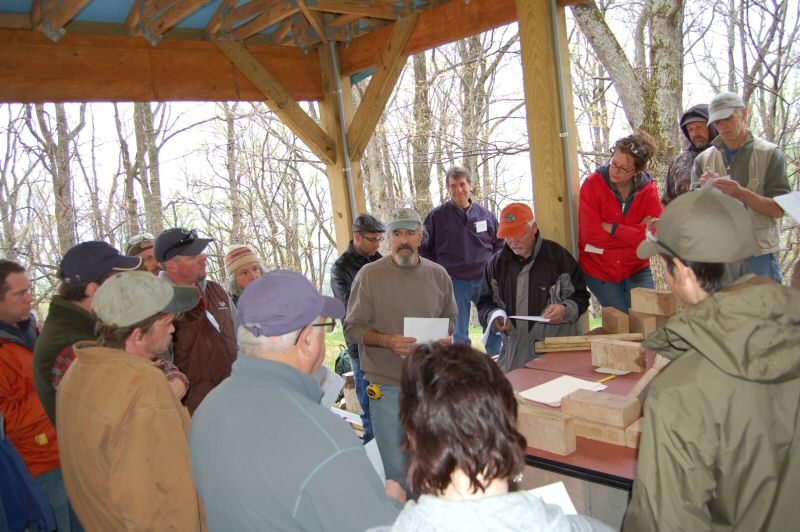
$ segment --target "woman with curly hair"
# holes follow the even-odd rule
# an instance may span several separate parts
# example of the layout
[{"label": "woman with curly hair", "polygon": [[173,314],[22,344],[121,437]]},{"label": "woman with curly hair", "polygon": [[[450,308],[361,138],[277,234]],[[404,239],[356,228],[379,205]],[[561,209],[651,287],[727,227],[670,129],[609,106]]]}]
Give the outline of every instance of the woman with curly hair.
[{"label": "woman with curly hair", "polygon": [[580,193],[579,244],[579,263],[584,272],[587,285],[603,307],[614,307],[626,313],[630,307],[632,289],[638,287],[654,288],[654,282],[649,260],[639,259],[636,254],[637,246],[646,238],[646,225],[658,219],[663,210],[655,182],[647,171],[648,163],[656,153],[655,141],[649,134],[640,131],[617,141],[611,151],[612,157],[609,164],[600,167],[584,181]]}]

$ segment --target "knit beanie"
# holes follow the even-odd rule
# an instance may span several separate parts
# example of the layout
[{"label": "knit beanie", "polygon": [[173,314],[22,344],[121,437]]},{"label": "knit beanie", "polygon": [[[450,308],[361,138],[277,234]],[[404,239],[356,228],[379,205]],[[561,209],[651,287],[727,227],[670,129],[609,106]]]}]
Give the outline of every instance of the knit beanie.
[{"label": "knit beanie", "polygon": [[252,263],[257,263],[258,259],[254,251],[250,246],[244,245],[232,245],[225,256],[224,261],[225,274],[228,276],[232,274],[238,269],[243,266]]}]

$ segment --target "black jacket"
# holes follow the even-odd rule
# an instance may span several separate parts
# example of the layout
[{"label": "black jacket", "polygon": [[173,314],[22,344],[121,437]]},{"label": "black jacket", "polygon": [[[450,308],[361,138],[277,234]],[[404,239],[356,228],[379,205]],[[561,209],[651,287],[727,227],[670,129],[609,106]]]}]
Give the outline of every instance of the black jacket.
[{"label": "black jacket", "polygon": [[[331,269],[331,286],[334,297],[340,300],[347,307],[354,278],[358,272],[364,265],[382,258],[381,254],[376,252],[373,256],[367,258],[359,254],[354,248],[352,239],[347,249],[335,262]],[[351,356],[358,356],[357,349],[355,346],[348,346],[351,352]]]},{"label": "black jacket", "polygon": [[699,118],[708,121],[708,104],[699,104],[690,108],[682,115],[680,125],[681,131],[688,141],[687,145],[671,164],[668,170],[661,200],[664,206],[683,193],[689,190],[691,183],[691,175],[693,162],[697,155],[709,147],[711,142],[716,138],[718,134],[716,129],[713,125],[709,126],[709,143],[704,146],[695,146],[690,139],[687,129],[688,123],[695,122]]}]

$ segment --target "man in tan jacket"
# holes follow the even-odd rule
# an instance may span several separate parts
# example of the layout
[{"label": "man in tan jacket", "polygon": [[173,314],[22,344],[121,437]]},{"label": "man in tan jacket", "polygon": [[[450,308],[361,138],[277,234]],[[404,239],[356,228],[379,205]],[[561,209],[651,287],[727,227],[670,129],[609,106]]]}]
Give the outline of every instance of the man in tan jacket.
[{"label": "man in tan jacket", "polygon": [[77,358],[62,380],[57,392],[57,421],[63,474],[68,494],[81,521],[88,530],[202,530],[206,528],[203,509],[193,481],[188,445],[189,415],[170,388],[167,379],[153,361],[169,347],[176,314],[195,307],[200,295],[196,288],[175,286],[146,272],[134,271],[117,274],[105,282],[95,294],[92,309],[98,319],[97,342],[78,342],[74,348]]}]

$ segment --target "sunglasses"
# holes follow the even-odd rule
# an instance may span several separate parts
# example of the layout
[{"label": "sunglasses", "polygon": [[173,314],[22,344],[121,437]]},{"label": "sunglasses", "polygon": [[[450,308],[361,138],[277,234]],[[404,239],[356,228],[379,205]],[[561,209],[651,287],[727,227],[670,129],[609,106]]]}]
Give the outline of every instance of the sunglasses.
[{"label": "sunglasses", "polygon": [[130,238],[126,244],[126,248],[133,246],[145,241],[155,241],[155,236],[148,232],[144,233],[138,234]]},{"label": "sunglasses", "polygon": [[630,141],[621,143],[617,146],[611,148],[612,156],[615,152],[618,146],[623,152],[627,152],[633,154],[633,155],[642,159],[647,159],[647,154],[645,149],[634,142]]},{"label": "sunglasses", "polygon": [[184,247],[193,243],[198,237],[197,231],[198,230],[194,229],[190,231],[182,230],[184,235],[182,239],[168,247],[164,252],[164,256],[167,257],[170,251],[176,249]]}]

